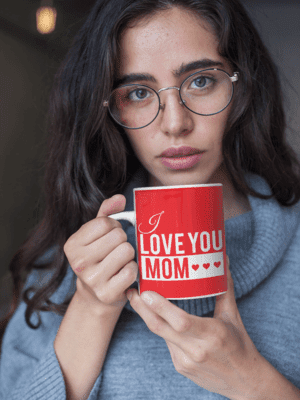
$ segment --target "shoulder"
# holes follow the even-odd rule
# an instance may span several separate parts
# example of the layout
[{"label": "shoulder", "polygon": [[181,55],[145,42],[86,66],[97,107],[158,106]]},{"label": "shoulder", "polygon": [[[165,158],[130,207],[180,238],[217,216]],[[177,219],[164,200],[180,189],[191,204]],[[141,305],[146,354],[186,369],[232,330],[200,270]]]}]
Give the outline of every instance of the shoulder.
[{"label": "shoulder", "polygon": [[[290,247],[294,250],[298,252],[299,256],[300,254],[300,215],[299,215],[293,239],[292,239]],[[299,259],[299,264],[300,262],[300,257]]]},{"label": "shoulder", "polygon": [[[28,326],[26,322],[25,316],[27,308],[27,304],[22,300],[10,320],[6,328],[3,339],[3,346],[8,346],[16,348],[22,347],[23,339],[27,349],[31,347],[33,355],[40,347],[40,345],[44,345],[54,337],[63,317],[53,312],[40,311],[41,325],[39,329],[33,329]],[[54,269],[38,269],[31,270],[27,277],[22,291],[22,295],[27,288],[32,288],[32,293],[30,290],[27,297],[31,298],[36,290],[47,287],[54,273]],[[50,298],[51,301],[57,304],[61,304],[69,297],[75,293],[76,285],[75,274],[69,265],[67,272],[61,284]],[[29,321],[35,325],[39,322],[35,311]],[[44,263],[51,253],[49,251],[43,258]],[[42,262],[38,264],[41,268]]]},{"label": "shoulder", "polygon": [[285,222],[285,229],[282,233],[281,239],[283,248],[285,245],[286,248],[281,261],[286,265],[289,264],[292,272],[300,278],[300,221],[300,203],[298,203],[294,206],[290,207],[282,207],[282,212],[286,215]]}]

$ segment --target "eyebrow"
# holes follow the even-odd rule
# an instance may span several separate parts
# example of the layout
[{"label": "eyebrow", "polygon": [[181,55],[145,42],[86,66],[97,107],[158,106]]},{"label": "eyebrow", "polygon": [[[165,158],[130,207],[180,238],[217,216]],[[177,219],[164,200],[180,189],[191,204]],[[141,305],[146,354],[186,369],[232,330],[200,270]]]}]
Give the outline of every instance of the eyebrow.
[{"label": "eyebrow", "polygon": [[[178,78],[184,74],[198,69],[203,69],[215,67],[220,67],[224,68],[224,64],[220,61],[213,60],[209,59],[203,59],[199,60],[193,61],[187,64],[183,64],[176,70],[172,71],[173,75]],[[115,86],[116,86],[143,81],[152,82],[157,83],[156,79],[152,75],[145,73],[132,73],[130,74],[126,74],[117,79]]]}]

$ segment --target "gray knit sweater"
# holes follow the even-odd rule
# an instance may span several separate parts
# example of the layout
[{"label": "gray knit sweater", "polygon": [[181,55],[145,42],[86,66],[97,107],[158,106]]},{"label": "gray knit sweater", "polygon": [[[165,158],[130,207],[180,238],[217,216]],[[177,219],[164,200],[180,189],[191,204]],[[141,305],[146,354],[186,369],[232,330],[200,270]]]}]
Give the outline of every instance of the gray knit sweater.
[{"label": "gray knit sweater", "polygon": [[[234,282],[237,305],[246,330],[260,353],[282,374],[300,389],[300,204],[291,208],[283,208],[274,200],[263,200],[249,196],[252,211],[240,216],[227,220],[225,224],[227,253],[230,259],[230,269]],[[127,303],[120,317],[113,334],[103,368],[95,383],[88,400],[174,400],[197,399],[210,400],[225,399],[225,397],[205,390],[177,372],[173,365],[170,354],[164,339],[152,333],[139,316]],[[49,400],[66,399],[65,386],[61,370],[54,351],[53,343],[61,322],[63,318],[53,313],[41,312],[42,324],[38,330],[29,329],[25,321],[26,305],[22,302],[10,321],[3,338],[2,355],[0,362],[0,400]],[[210,297],[205,299],[171,301],[193,315],[212,317],[216,298]],[[59,302],[75,290],[75,276],[70,266],[67,276],[51,300]],[[144,176],[136,176],[125,192],[127,199],[126,211],[132,209],[132,188],[145,185]],[[250,185],[263,193],[269,193],[270,189],[264,180],[255,175],[247,175]],[[43,285],[49,277],[46,271],[42,274],[34,271],[28,279],[26,287],[32,284]],[[134,229],[127,223],[123,223],[129,240],[134,245]],[[32,322],[36,323],[37,319],[32,317]]]}]

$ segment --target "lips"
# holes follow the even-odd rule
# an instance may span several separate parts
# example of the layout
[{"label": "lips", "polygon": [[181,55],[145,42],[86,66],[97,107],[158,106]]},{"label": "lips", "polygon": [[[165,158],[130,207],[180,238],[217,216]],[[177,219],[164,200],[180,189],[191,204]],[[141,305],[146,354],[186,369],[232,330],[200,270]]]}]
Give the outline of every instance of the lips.
[{"label": "lips", "polygon": [[164,151],[160,156],[161,163],[166,167],[173,170],[179,170],[188,169],[193,167],[199,163],[202,157],[204,152],[194,148],[185,146],[183,146],[178,148],[172,147]]},{"label": "lips", "polygon": [[190,147],[186,146],[181,146],[183,147],[175,148],[173,147],[166,150],[162,153],[161,153],[160,157],[165,157],[176,158],[185,157],[197,154],[201,154],[203,151]]}]

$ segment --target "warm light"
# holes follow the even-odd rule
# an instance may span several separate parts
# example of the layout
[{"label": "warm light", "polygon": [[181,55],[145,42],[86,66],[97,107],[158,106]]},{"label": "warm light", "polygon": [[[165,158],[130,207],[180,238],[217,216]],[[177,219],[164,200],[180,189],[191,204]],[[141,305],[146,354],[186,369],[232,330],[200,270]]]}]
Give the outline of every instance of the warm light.
[{"label": "warm light", "polygon": [[54,31],[56,23],[57,12],[55,8],[53,7],[41,7],[37,10],[36,14],[37,24],[37,30],[42,34],[48,34]]}]

